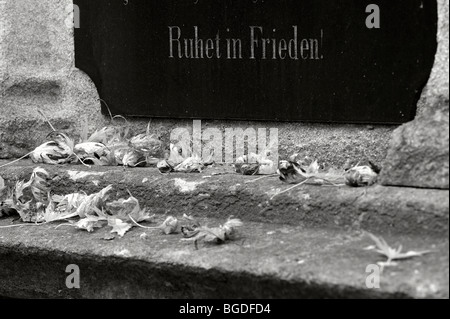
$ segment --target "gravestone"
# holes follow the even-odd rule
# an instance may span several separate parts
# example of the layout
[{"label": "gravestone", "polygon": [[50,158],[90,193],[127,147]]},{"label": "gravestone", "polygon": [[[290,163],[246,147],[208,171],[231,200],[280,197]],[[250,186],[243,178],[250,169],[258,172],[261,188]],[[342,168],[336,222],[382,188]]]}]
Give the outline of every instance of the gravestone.
[{"label": "gravestone", "polygon": [[400,127],[394,131],[387,156],[383,165],[383,169],[379,180],[381,184],[388,186],[403,186],[449,190],[449,174],[450,170],[449,159],[449,8],[447,0],[437,0],[439,16],[437,39],[439,43],[432,73],[426,87],[423,92],[419,105],[419,114],[415,120]]},{"label": "gravestone", "polygon": [[86,74],[75,68],[73,29],[70,23],[72,0],[6,0],[0,0],[0,159],[21,157],[46,141],[50,128],[38,111],[42,112],[57,130],[63,131],[74,138],[87,127],[92,131],[102,125],[103,119],[100,113],[100,104],[95,86]]},{"label": "gravestone", "polygon": [[435,1],[403,0],[214,0],[74,0],[81,13],[80,27],[75,32],[76,66],[86,72],[95,82],[102,99],[106,101],[112,113],[133,116],[177,118],[228,119],[391,124],[411,121],[416,115],[417,102],[431,72],[436,51],[437,6]]}]

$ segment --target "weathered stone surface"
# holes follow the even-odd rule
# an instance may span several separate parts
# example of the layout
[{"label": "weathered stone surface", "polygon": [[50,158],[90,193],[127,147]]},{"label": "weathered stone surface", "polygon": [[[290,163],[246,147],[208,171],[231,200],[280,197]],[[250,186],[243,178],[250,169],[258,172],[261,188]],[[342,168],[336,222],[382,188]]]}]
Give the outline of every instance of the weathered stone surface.
[{"label": "weathered stone surface", "polygon": [[449,98],[449,5],[448,0],[437,0],[438,4],[438,16],[439,14],[437,41],[438,41],[438,47],[432,72],[428,83],[422,93],[422,95],[418,105],[418,113],[420,114],[424,112],[428,109],[436,106],[448,104]]},{"label": "weathered stone surface", "polygon": [[[32,227],[0,229],[0,296],[20,298],[205,298],[216,299],[256,298],[260,299],[285,298],[291,299],[314,298],[449,298],[449,247],[448,238],[392,235],[384,237],[390,245],[397,246],[403,244],[406,251],[413,250],[420,251],[432,249],[434,253],[418,258],[401,261],[397,267],[386,268],[381,276],[380,289],[368,289],[366,285],[366,266],[385,260],[374,251],[364,250],[374,243],[360,232],[325,229],[313,229],[269,223],[246,223],[234,240],[222,245],[208,245],[200,242],[198,251],[191,242],[182,242],[180,234],[164,235],[157,231],[147,231],[147,240],[140,237],[146,231],[135,227],[121,239],[106,242],[103,238],[110,236],[108,227],[89,233],[69,227],[55,229],[55,225]],[[80,267],[80,289],[67,289],[66,284],[66,266],[74,264]],[[208,218],[200,221],[209,225],[219,225],[225,220]],[[0,227],[10,225],[11,219],[0,221]],[[176,309],[169,307],[165,315],[169,315]],[[160,215],[154,222],[162,222],[165,217]],[[181,217],[181,211],[175,215]]]},{"label": "weathered stone surface", "polygon": [[438,0],[439,21],[437,38],[438,48],[432,73],[418,104],[418,115],[416,120],[401,127],[394,132],[390,147],[380,180],[383,185],[406,186],[426,188],[434,188],[449,189],[449,183],[449,8],[447,0]]},{"label": "weathered stone surface", "polygon": [[[386,157],[392,133],[398,126],[390,126],[376,125],[372,126],[347,124],[291,123],[242,121],[216,121],[206,120],[201,122],[203,133],[208,129],[214,128],[219,130],[224,137],[227,129],[255,129],[256,133],[261,127],[270,130],[278,130],[279,153],[280,159],[287,159],[297,152],[300,156],[316,159],[322,164],[334,167],[342,167],[348,160],[365,162],[369,160],[381,164]],[[153,119],[151,123],[151,132],[161,137],[167,149],[171,141],[170,136],[173,129],[184,128],[192,135],[193,120]],[[146,132],[148,120],[133,118],[129,120],[132,125],[132,131],[139,134]],[[234,158],[234,149],[227,149],[223,142],[223,158]]]},{"label": "weathered stone surface", "polygon": [[[169,215],[180,217],[185,213],[200,218],[203,224],[211,226],[222,224],[231,215],[242,219],[245,224],[235,240],[219,246],[200,243],[197,251],[192,243],[182,242],[180,234],[167,236],[155,231],[148,231],[146,240],[140,237],[146,231],[136,227],[120,239],[105,241],[110,231],[109,226],[90,234],[67,226],[55,229],[55,225],[32,226],[19,228],[1,228],[12,224],[11,219],[0,220],[0,296],[22,298],[303,298],[448,298],[449,265],[448,234],[449,202],[448,191],[375,186],[365,189],[345,187],[322,187],[305,185],[271,200],[272,195],[289,187],[272,177],[247,184],[256,178],[237,175],[224,168],[210,168],[201,174],[179,174],[161,175],[156,169],[88,168],[81,166],[43,166],[49,173],[53,193],[64,194],[82,190],[90,194],[110,184],[114,185],[113,198],[128,196],[128,190],[140,201],[141,205],[156,215],[153,226],[161,222]],[[363,235],[362,229],[384,237],[391,246],[403,244],[405,250],[434,250],[432,254],[419,258],[403,261],[396,268],[386,268],[381,279],[381,289],[366,289],[366,267],[384,259],[375,252],[363,249],[374,243]],[[18,179],[28,178],[35,166],[26,161],[1,170],[1,175],[9,185]],[[79,265],[81,273],[81,289],[67,289],[65,283],[68,275],[65,271],[69,264]]]},{"label": "weathered stone surface", "polygon": [[[128,197],[128,189],[140,201],[143,207],[147,207],[157,214],[194,214],[199,217],[223,219],[233,215],[246,221],[298,225],[310,228],[328,228],[366,230],[386,234],[442,235],[448,237],[449,227],[449,191],[376,186],[365,189],[346,187],[322,187],[311,185],[306,185],[271,199],[273,195],[290,187],[272,176],[249,184],[255,177],[242,176],[232,172],[232,167],[209,168],[201,174],[177,174],[161,175],[157,169],[149,168],[132,169],[95,167],[91,169],[79,165],[65,167],[43,166],[50,174],[52,192],[59,194],[67,194],[80,191],[94,193],[109,185],[113,185],[118,196]],[[35,166],[26,161],[11,167],[3,168],[0,174],[10,184],[21,179],[28,179]]]},{"label": "weathered stone surface", "polygon": [[414,121],[404,125],[394,132],[393,137],[388,155],[384,165],[380,180],[383,185],[398,186],[406,186],[426,188],[430,188],[449,189],[449,106],[447,105],[439,108],[429,109]]},{"label": "weathered stone surface", "polygon": [[40,110],[45,114],[56,129],[71,133],[75,132],[79,133],[86,124],[91,130],[103,119],[100,113],[100,104],[95,86],[85,74],[74,67],[74,52],[73,29],[66,25],[68,17],[67,5],[71,4],[71,0],[57,1],[47,0],[38,2],[27,0],[9,1],[0,2],[0,158],[15,157],[26,154],[45,140],[45,136],[50,132],[50,128],[36,111]]}]

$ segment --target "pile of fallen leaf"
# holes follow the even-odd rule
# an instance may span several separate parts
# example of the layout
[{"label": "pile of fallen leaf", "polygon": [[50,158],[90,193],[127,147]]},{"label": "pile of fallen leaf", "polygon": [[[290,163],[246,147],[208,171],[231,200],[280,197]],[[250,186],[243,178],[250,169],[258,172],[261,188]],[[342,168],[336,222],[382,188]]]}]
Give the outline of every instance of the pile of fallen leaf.
[{"label": "pile of fallen leaf", "polygon": [[244,175],[271,175],[277,173],[277,167],[273,161],[268,158],[270,156],[270,152],[267,151],[262,154],[257,154],[251,153],[238,158],[235,163],[235,169],[237,173]]},{"label": "pile of fallen leaf", "polygon": [[205,161],[202,160],[201,157],[196,154],[189,156],[182,156],[187,153],[182,151],[183,149],[172,144],[170,146],[170,154],[168,159],[158,162],[157,167],[161,173],[169,173],[173,172],[182,173],[201,173],[205,168],[214,164],[214,159],[213,161],[214,154],[211,154],[209,158]]},{"label": "pile of fallen leaf", "polygon": [[[190,154],[187,149],[171,144],[169,154],[163,159],[164,148],[162,140],[154,135],[150,134],[150,122],[145,133],[130,137],[130,126],[127,120],[121,116],[111,116],[111,125],[96,131],[88,137],[87,127],[83,130],[81,140],[77,143],[64,133],[57,131],[40,110],[39,112],[51,127],[52,131],[47,137],[47,141],[25,156],[29,156],[33,162],[54,165],[80,163],[84,165],[113,166],[123,165],[129,167],[135,167],[156,166],[161,173],[200,173],[206,168],[214,164],[214,152],[205,161],[197,154]],[[283,182],[297,185],[292,188],[308,183],[331,186],[340,186],[344,184],[354,187],[361,187],[370,186],[376,183],[380,168],[370,162],[366,165],[356,165],[342,172],[335,170],[324,172],[320,170],[320,164],[316,161],[311,161],[307,158],[300,158],[299,154],[294,154],[289,160],[276,163],[269,159],[270,155],[270,147],[259,154],[251,153],[238,158],[234,164],[236,173],[244,175],[258,175],[269,176],[278,175]],[[118,118],[123,119],[127,125],[114,125],[114,121]]]},{"label": "pile of fallen leaf", "polygon": [[138,167],[156,163],[161,156],[162,150],[162,141],[150,134],[150,124],[146,133],[131,137],[129,137],[130,128],[127,124],[126,126],[108,126],[96,131],[89,137],[85,136],[77,145],[74,140],[65,134],[54,130],[48,136],[48,141],[38,147],[32,152],[29,155],[34,163],[41,163],[53,165],[60,164],[69,164],[80,163],[86,165],[113,166],[122,165],[130,167]]},{"label": "pile of fallen leaf", "polygon": [[371,162],[367,165],[360,165],[360,163],[347,169],[342,170],[331,168],[327,170],[322,169],[318,161],[307,158],[301,158],[298,154],[294,154],[287,160],[280,161],[277,171],[277,175],[283,183],[295,185],[291,187],[275,194],[271,199],[306,184],[324,186],[340,187],[345,185],[353,187],[365,187],[374,185],[376,182],[381,169]]},{"label": "pile of fallen leaf", "polygon": [[[82,164],[86,166],[117,166],[136,167],[157,166],[161,173],[177,172],[182,173],[201,173],[205,168],[214,164],[213,153],[205,162],[196,154],[189,155],[188,151],[171,144],[169,155],[164,159],[165,152],[163,142],[157,137],[150,133],[150,122],[145,133],[132,136],[129,123],[124,117],[120,116],[111,117],[111,125],[96,131],[88,137],[87,127],[81,135],[81,140],[77,143],[65,133],[57,131],[41,111],[40,113],[45,119],[53,131],[47,135],[47,141],[20,159],[28,157],[36,164],[60,165],[65,164]],[[126,125],[115,125],[114,121],[119,117],[125,121]],[[6,166],[17,162],[14,161],[0,167]]]},{"label": "pile of fallen leaf", "polygon": [[340,186],[344,183],[349,186],[358,187],[370,186],[376,183],[379,173],[382,170],[370,162],[369,165],[362,165],[358,164],[346,170],[341,171],[333,169],[326,171],[321,170],[318,161],[312,161],[311,163],[307,164],[304,159],[299,159],[298,154],[294,154],[288,161],[280,161],[278,172],[281,181],[290,184],[301,184],[310,183],[318,185],[323,185]]},{"label": "pile of fallen leaf", "polygon": [[166,234],[183,233],[188,241],[193,241],[197,247],[197,241],[214,242],[220,244],[231,238],[237,228],[243,226],[240,220],[231,218],[222,226],[211,228],[202,225],[191,217],[183,215],[184,225],[176,217],[170,216],[160,225],[155,227],[146,227],[139,223],[150,222],[155,216],[150,214],[147,210],[141,208],[138,200],[130,193],[128,199],[111,200],[112,185],[108,186],[97,193],[89,195],[80,192],[66,195],[52,195],[47,181],[49,174],[43,169],[38,167],[34,169],[29,181],[18,181],[10,190],[5,186],[4,181],[0,177],[0,194],[1,206],[0,217],[19,215],[22,222],[28,224],[22,224],[0,227],[4,228],[31,225],[36,226],[58,222],[67,221],[56,227],[72,227],[94,233],[96,228],[111,227],[111,233],[116,234],[121,238],[134,227],[139,227],[151,230],[159,230]]},{"label": "pile of fallen leaf", "polygon": [[[48,181],[49,174],[42,168],[36,167],[28,181],[17,181],[13,187],[9,188],[5,185],[4,181],[0,176],[0,217],[19,215],[23,223],[0,227],[0,229],[5,228],[29,226],[39,226],[59,222],[56,228],[63,227],[71,227],[93,233],[97,229],[110,226],[110,233],[122,237],[135,226],[148,230],[158,230],[166,235],[175,234],[182,234],[184,238],[182,241],[193,242],[197,250],[199,242],[222,244],[233,238],[237,229],[244,225],[241,220],[230,217],[225,224],[217,227],[208,227],[191,216],[184,214],[181,220],[169,215],[159,226],[144,226],[140,223],[151,222],[155,216],[140,207],[139,201],[129,191],[129,198],[111,199],[113,186],[108,186],[96,193],[89,195],[81,192],[64,195],[52,195]],[[333,182],[324,177],[330,178],[330,173],[319,173],[319,164],[315,161],[307,165],[292,160],[281,164],[279,173],[281,179],[288,183],[299,185],[309,180],[321,184]],[[387,262],[377,262],[382,268],[397,265],[394,261],[420,257],[433,251],[417,251],[402,252],[402,246],[396,249],[389,246],[383,238],[367,233],[371,239],[375,242],[375,246],[370,246],[365,250],[373,250],[387,258]],[[115,236],[103,238],[111,241]],[[148,234],[141,234],[141,238],[146,238]]]}]

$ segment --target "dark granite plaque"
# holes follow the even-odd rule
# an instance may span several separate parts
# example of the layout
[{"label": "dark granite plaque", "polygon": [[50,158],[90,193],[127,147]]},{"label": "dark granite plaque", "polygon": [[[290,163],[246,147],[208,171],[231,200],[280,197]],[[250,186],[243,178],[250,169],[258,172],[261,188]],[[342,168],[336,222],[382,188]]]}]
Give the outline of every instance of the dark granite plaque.
[{"label": "dark granite plaque", "polygon": [[[76,65],[89,74],[113,113],[131,116],[182,118],[300,121],[362,123],[402,123],[413,119],[420,94],[429,77],[436,52],[437,3],[430,0],[122,0],[74,0],[81,13],[81,26],[75,31]],[[380,9],[379,29],[374,11],[366,9],[371,4],[376,4]]]}]

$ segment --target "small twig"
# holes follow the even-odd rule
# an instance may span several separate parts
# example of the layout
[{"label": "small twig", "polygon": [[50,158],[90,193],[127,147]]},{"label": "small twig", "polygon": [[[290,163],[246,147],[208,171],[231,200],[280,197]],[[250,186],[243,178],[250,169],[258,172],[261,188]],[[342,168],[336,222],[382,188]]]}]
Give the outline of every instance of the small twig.
[{"label": "small twig", "polygon": [[31,152],[25,155],[20,158],[8,163],[1,166],[0,167],[1,168],[11,165],[24,159],[33,153],[34,151]]},{"label": "small twig", "polygon": [[49,125],[53,131],[54,132],[56,132],[56,130],[48,119],[42,111],[38,109],[38,113],[42,116]]},{"label": "small twig", "polygon": [[83,165],[88,168],[91,168],[91,166],[87,164],[74,152],[75,153],[73,153],[76,157],[81,163]]},{"label": "small twig", "polygon": [[311,177],[302,182],[281,192],[278,193],[271,197],[270,200],[272,200],[276,197],[280,195],[288,192],[294,189],[307,183],[311,178]]},{"label": "small twig", "polygon": [[128,121],[124,116],[120,115],[117,115],[113,117],[113,120],[117,118],[123,119],[128,125]]},{"label": "small twig", "polygon": [[128,216],[135,225],[141,228],[146,229],[154,230],[157,229],[161,229],[161,227],[146,227],[141,225],[134,220],[133,217],[130,216],[132,215],[128,215]]},{"label": "small twig", "polygon": [[340,178],[335,178],[334,181],[327,179],[323,179],[324,181],[330,183],[328,184],[332,184],[329,186],[334,186],[338,187],[345,186],[345,182],[344,184],[340,183],[342,184],[339,184],[335,182],[339,181]]},{"label": "small twig", "polygon": [[99,99],[101,103],[103,103],[107,109],[108,113],[109,113],[111,122],[115,121],[114,120],[113,116],[109,107],[107,103],[103,99]]},{"label": "small twig", "polygon": [[279,176],[278,174],[274,174],[272,175],[268,175],[257,178],[250,181],[246,181],[245,184],[253,183],[266,178]]},{"label": "small twig", "polygon": [[137,168],[139,165],[146,163],[144,164],[148,164],[147,163],[146,159],[145,161],[138,162],[138,163],[131,167]]},{"label": "small twig", "polygon": [[56,227],[55,226],[55,230],[62,226],[67,226],[76,227],[74,225],[69,223],[64,223],[66,224],[61,224]]},{"label": "small twig", "polygon": [[50,223],[48,222],[44,222],[46,223],[42,223],[38,224],[39,223],[33,224],[22,224],[14,225],[4,226],[0,226],[0,229],[4,229],[20,227],[41,226],[48,224]]},{"label": "small twig", "polygon": [[151,118],[147,126],[147,128],[146,135],[149,136],[150,134],[150,129],[152,121],[152,120]]}]

